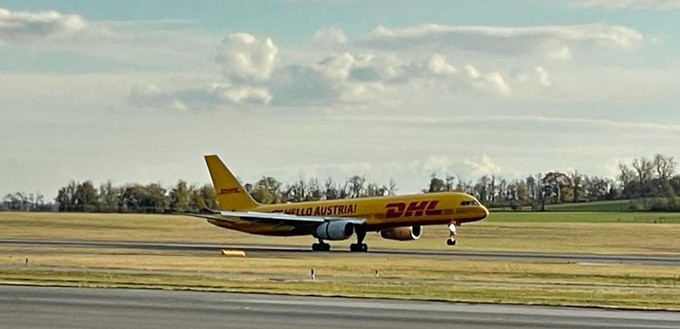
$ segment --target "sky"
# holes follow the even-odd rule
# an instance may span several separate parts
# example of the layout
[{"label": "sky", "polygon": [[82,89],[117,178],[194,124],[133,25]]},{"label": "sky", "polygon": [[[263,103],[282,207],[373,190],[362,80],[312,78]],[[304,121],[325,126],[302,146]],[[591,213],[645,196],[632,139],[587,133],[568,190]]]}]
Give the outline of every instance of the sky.
[{"label": "sky", "polygon": [[43,193],[48,201],[69,181],[160,183],[168,187],[183,179],[196,185],[210,181],[202,156],[217,153],[242,181],[253,182],[266,174],[287,183],[302,179],[331,177],[340,182],[355,174],[384,185],[394,178],[399,193],[417,192],[426,187],[432,174],[457,176],[469,182],[487,174],[513,179],[539,173],[576,170],[589,175],[615,177],[618,163],[659,153],[680,159],[680,0],[625,0],[355,1],[351,0],[209,1],[41,1],[0,1],[0,195],[16,192]]}]

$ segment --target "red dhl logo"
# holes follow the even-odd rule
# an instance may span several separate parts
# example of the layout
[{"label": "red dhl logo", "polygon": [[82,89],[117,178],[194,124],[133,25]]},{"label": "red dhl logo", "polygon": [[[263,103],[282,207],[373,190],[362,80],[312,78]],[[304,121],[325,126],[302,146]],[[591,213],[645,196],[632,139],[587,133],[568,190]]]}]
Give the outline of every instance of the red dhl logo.
[{"label": "red dhl logo", "polygon": [[386,205],[386,209],[385,216],[386,219],[391,218],[407,217],[427,215],[433,216],[434,215],[441,215],[443,211],[440,209],[436,209],[439,200],[433,200],[431,201],[419,201],[411,202],[407,205],[406,203],[400,202],[390,203]]},{"label": "red dhl logo", "polygon": [[221,189],[219,194],[222,195],[226,194],[239,193],[239,188],[237,187],[233,187],[235,188],[223,188]]}]

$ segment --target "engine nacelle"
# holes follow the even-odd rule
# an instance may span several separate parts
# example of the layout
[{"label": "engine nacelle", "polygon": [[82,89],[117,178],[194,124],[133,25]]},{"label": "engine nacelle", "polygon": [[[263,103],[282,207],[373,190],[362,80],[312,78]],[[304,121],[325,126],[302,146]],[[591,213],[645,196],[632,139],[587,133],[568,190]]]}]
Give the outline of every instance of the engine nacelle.
[{"label": "engine nacelle", "polygon": [[313,236],[316,238],[326,240],[344,240],[352,236],[354,232],[354,225],[350,222],[342,220],[332,221],[323,223],[318,226],[315,230]]},{"label": "engine nacelle", "polygon": [[395,240],[400,241],[406,241],[415,240],[419,238],[422,233],[422,229],[420,225],[413,225],[415,226],[400,227],[396,227],[380,231],[380,236],[385,239]]}]

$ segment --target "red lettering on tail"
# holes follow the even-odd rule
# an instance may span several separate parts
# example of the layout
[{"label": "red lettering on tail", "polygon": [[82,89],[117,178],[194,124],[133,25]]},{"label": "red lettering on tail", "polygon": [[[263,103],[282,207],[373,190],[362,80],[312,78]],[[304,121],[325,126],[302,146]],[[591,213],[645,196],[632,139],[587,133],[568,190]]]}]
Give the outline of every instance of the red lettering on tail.
[{"label": "red lettering on tail", "polygon": [[221,189],[219,194],[221,195],[226,194],[239,193],[239,188],[237,187],[233,187],[235,188],[223,188]]}]

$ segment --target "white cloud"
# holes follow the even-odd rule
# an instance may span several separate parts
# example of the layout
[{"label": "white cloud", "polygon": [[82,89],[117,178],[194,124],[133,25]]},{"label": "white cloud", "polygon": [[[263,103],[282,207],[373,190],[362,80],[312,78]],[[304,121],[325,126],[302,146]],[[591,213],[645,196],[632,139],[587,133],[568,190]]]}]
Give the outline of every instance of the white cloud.
[{"label": "white cloud", "polygon": [[385,84],[395,77],[396,69],[388,67],[390,62],[377,60],[371,55],[356,55],[348,53],[343,53],[330,56],[315,64],[299,65],[285,65],[273,73],[270,85],[273,93],[275,103],[289,105],[330,105],[334,103],[352,102],[360,102],[365,101],[385,90]]},{"label": "white cloud", "polygon": [[318,30],[313,36],[313,41],[321,46],[333,48],[343,45],[347,42],[347,37],[342,29],[331,27],[333,28],[329,28]]},{"label": "white cloud", "polygon": [[632,28],[602,24],[520,27],[478,26],[457,26],[428,24],[417,26],[393,29],[380,26],[375,29],[366,37],[356,42],[361,46],[395,51],[414,49],[421,51],[426,51],[446,53],[458,50],[463,50],[503,55],[533,55],[564,60],[572,57],[572,46],[584,46],[593,48],[630,49],[638,45],[643,39],[642,33]]},{"label": "white cloud", "polygon": [[26,12],[10,11],[0,7],[0,43],[21,42],[32,42],[51,39],[67,38],[85,30],[89,25],[81,16],[65,14],[55,11]]},{"label": "white cloud", "polygon": [[434,54],[425,63],[424,68],[427,73],[436,77],[444,77],[447,79],[437,81],[440,83],[444,82],[448,92],[469,89],[485,92],[491,92],[501,96],[512,96],[512,90],[501,73],[497,72],[481,73],[478,68],[472,65],[466,65],[460,71],[443,56],[439,54]]},{"label": "white cloud", "polygon": [[556,125],[578,127],[588,127],[589,130],[605,130],[610,129],[617,130],[640,131],[660,131],[673,133],[680,132],[680,124],[668,123],[657,123],[649,121],[630,121],[564,117],[539,115],[520,115],[462,116],[462,115],[444,118],[431,116],[418,116],[414,115],[406,116],[376,115],[343,115],[331,117],[335,120],[351,122],[355,124],[359,122],[399,124],[407,124],[412,126],[421,125],[430,127],[437,124],[449,126],[454,125],[467,126],[467,127],[480,125],[491,122],[498,123],[524,124],[529,125],[544,126],[549,124]]},{"label": "white cloud", "polygon": [[596,7],[600,7],[612,9],[630,8],[635,9],[652,9],[657,10],[680,9],[680,0],[566,0],[568,4],[579,7],[591,8]]},{"label": "white cloud", "polygon": [[194,87],[183,88],[168,92],[154,85],[138,86],[133,87],[130,92],[129,99],[132,104],[139,107],[145,107],[166,108],[179,110],[198,109],[209,109],[225,107],[232,105],[237,105],[248,104],[255,105],[268,104],[272,99],[267,90],[261,88],[246,86],[232,86],[215,84],[210,86]]},{"label": "white cloud", "polygon": [[439,54],[433,54],[427,62],[427,67],[432,73],[437,74],[448,75],[452,75],[457,73],[457,69],[453,65],[449,63],[445,57]]},{"label": "white cloud", "polygon": [[485,90],[489,89],[494,91],[500,95],[505,96],[512,96],[512,91],[501,74],[497,72],[494,72],[483,78],[478,78],[473,80],[473,84],[479,89]]},{"label": "white cloud", "polygon": [[250,104],[267,104],[271,102],[272,98],[268,91],[262,88],[248,86],[228,87],[221,86],[219,87],[222,98],[231,102],[239,104],[247,103]]},{"label": "white cloud", "polygon": [[542,67],[539,66],[534,68],[534,72],[535,72],[538,78],[538,79],[542,85],[547,87],[551,85],[549,78],[548,72]]},{"label": "white cloud", "polygon": [[501,168],[493,162],[493,161],[488,155],[484,154],[478,159],[468,159],[464,160],[465,164],[471,168],[471,173],[473,177],[480,177],[486,175],[490,175],[497,174],[501,172]]},{"label": "white cloud", "polygon": [[308,66],[298,65],[288,65],[276,71],[273,76],[270,85],[274,95],[274,103],[282,105],[325,105],[339,98],[341,92],[339,84],[325,75],[316,68]]},{"label": "white cloud", "polygon": [[[199,85],[217,85],[227,88],[229,97],[223,91],[187,86],[160,93],[155,99],[171,108],[177,100],[186,107],[193,108],[190,103],[197,102],[197,107],[203,107],[206,98],[214,100],[207,103],[222,105],[226,99],[233,104],[251,104],[330,108],[361,104],[387,104],[406,99],[408,95],[441,96],[464,98],[484,96],[508,98],[566,95],[561,85],[565,80],[561,74],[550,74],[540,59],[569,59],[580,50],[589,49],[629,50],[636,47],[644,38],[639,31],[627,27],[598,24],[582,25],[523,27],[470,26],[429,25],[395,29],[379,27],[367,36],[354,41],[348,40],[342,29],[332,28],[318,31],[313,37],[317,43],[331,43],[341,47],[317,49],[315,53],[334,52],[315,62],[312,56],[295,57],[279,56],[279,49],[273,40],[267,37],[241,33],[230,34],[223,41],[215,58],[224,79],[208,79]],[[191,91],[202,90],[205,97],[178,97],[179,90]],[[470,56],[468,51],[487,52],[493,56]],[[464,59],[456,64],[450,59],[455,57]],[[496,55],[505,56],[502,60],[494,60]],[[551,87],[552,93],[545,93],[546,87]],[[148,104],[135,100],[132,104]]]},{"label": "white cloud", "polygon": [[464,93],[470,90],[507,97],[512,95],[512,90],[500,72],[481,73],[475,66],[467,65],[459,72],[444,56],[436,54],[425,60],[403,62],[394,56],[380,56],[368,54],[359,54],[343,53],[332,55],[313,65],[289,65],[273,72],[271,84],[275,102],[286,104],[327,104],[339,102],[378,102],[385,93],[397,97],[401,89],[418,89],[428,93],[437,92],[449,94]]},{"label": "white cloud", "polygon": [[253,35],[246,33],[234,33],[228,35],[223,41],[219,49],[219,53],[215,61],[222,66],[222,72],[225,77],[234,82],[248,82],[268,80],[277,62],[278,49],[270,38],[259,38]]},{"label": "white cloud", "polygon": [[478,157],[459,160],[452,160],[449,156],[441,154],[432,154],[422,159],[409,162],[411,163],[401,162],[397,163],[395,162],[382,166],[378,166],[380,170],[388,171],[401,174],[412,173],[416,173],[420,177],[427,177],[433,174],[441,178],[448,175],[452,175],[464,180],[471,178],[476,179],[485,175],[497,175],[501,173],[501,169],[488,155],[484,154]]},{"label": "white cloud", "polygon": [[[12,11],[0,8],[0,46],[11,47],[24,53],[27,60],[5,66],[9,70],[23,71],[28,70],[37,71],[46,66],[53,71],[74,73],[112,71],[137,70],[191,70],[195,71],[207,62],[207,57],[219,38],[193,29],[191,21],[179,20],[138,20],[130,21],[92,20],[79,15],[62,13],[54,10],[25,12]],[[67,54],[71,59],[68,63],[43,63],[33,68],[29,63],[50,58],[50,53],[58,53],[57,59]]]},{"label": "white cloud", "polygon": [[517,81],[521,83],[536,83],[543,87],[550,87],[551,85],[550,76],[548,71],[544,67],[540,66],[533,67],[533,69],[526,71],[515,73],[514,78]]},{"label": "white cloud", "polygon": [[[223,105],[225,99],[234,104],[246,103],[305,106],[331,106],[339,104],[376,103],[398,96],[402,89],[417,89],[427,93],[462,94],[471,91],[504,97],[512,96],[512,90],[500,72],[483,73],[471,65],[466,65],[459,72],[444,56],[436,54],[425,60],[403,62],[394,55],[353,54],[345,52],[328,56],[317,63],[293,64],[274,66],[278,60],[276,56],[253,55],[254,59],[266,57],[267,69],[258,71],[253,63],[258,62],[245,55],[232,53],[230,60],[219,63],[229,63],[224,70],[230,83],[211,83],[221,87],[206,88],[185,87],[169,92],[152,89],[137,89],[131,92],[132,105],[149,106],[153,104],[170,108],[202,108],[209,104]],[[242,36],[228,39],[251,40],[246,44],[263,44],[256,39]],[[271,49],[276,47],[269,38],[263,53],[272,54]],[[226,96],[234,94],[239,89],[238,95],[246,94],[246,98]],[[246,54],[254,54],[251,48]]]},{"label": "white cloud", "polygon": [[454,161],[450,160],[447,156],[443,155],[430,155],[420,164],[416,164],[416,168],[419,168],[420,171],[424,171],[428,173],[440,174],[449,174],[452,166],[454,165]]}]

